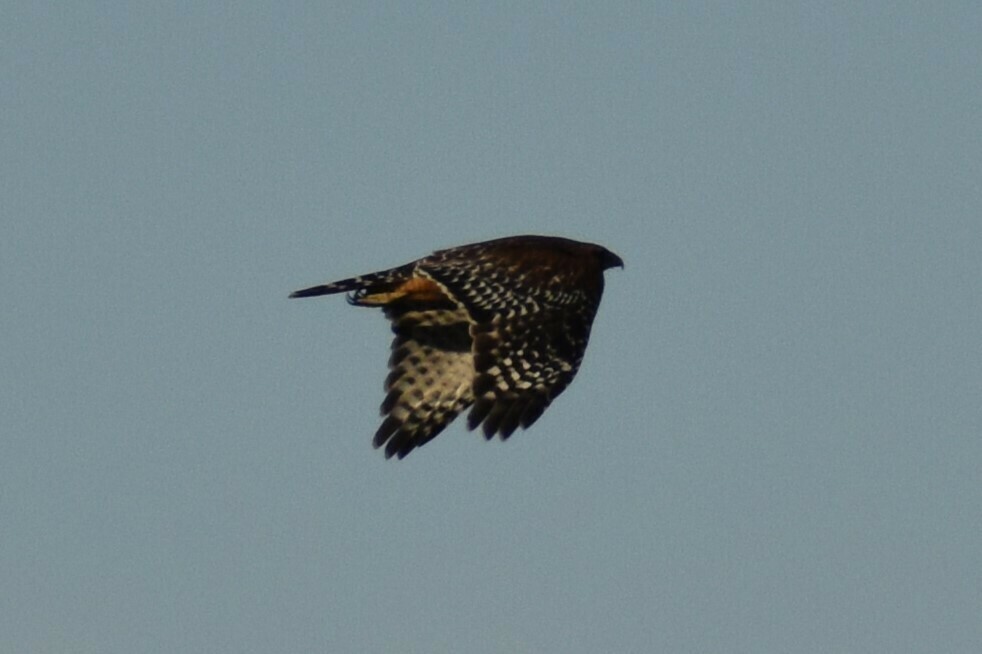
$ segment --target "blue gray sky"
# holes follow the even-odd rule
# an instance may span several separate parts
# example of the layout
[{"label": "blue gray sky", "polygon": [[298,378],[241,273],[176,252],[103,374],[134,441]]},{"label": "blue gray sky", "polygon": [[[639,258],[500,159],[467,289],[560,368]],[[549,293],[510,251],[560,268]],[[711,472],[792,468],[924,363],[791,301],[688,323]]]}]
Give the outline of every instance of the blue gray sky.
[{"label": "blue gray sky", "polygon": [[[982,652],[982,38],[979,3],[388,3],[44,2],[13,0],[0,19],[0,286],[5,308],[0,317],[0,652],[181,652]],[[390,334],[379,312],[350,308],[339,298],[287,300],[297,288],[407,262],[438,248],[519,233],[553,234],[601,243],[625,258],[626,269],[612,271],[581,374],[532,429],[490,444],[458,424],[399,463],[372,449]]]}]

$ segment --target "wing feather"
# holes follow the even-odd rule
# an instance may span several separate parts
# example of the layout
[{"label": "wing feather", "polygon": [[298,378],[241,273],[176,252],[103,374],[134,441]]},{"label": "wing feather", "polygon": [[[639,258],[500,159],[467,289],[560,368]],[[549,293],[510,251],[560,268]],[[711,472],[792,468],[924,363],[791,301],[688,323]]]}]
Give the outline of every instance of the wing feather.
[{"label": "wing feather", "polygon": [[549,405],[570,384],[583,358],[601,292],[571,287],[566,281],[549,283],[552,278],[543,279],[542,270],[519,259],[516,264],[470,255],[466,257],[422,262],[420,271],[440,284],[470,317],[475,375],[473,390],[476,401],[468,417],[468,428],[473,429],[480,425],[487,439],[497,435],[506,440],[518,427],[526,428],[535,422]]},{"label": "wing feather", "polygon": [[386,457],[402,458],[437,435],[463,410],[473,403],[472,387],[474,375],[473,359],[467,314],[459,309],[445,305],[420,310],[416,307],[392,305],[385,308],[395,333],[390,360],[390,372],[385,383],[386,396],[381,406],[381,413],[386,417],[372,441],[376,449],[384,445]]}]

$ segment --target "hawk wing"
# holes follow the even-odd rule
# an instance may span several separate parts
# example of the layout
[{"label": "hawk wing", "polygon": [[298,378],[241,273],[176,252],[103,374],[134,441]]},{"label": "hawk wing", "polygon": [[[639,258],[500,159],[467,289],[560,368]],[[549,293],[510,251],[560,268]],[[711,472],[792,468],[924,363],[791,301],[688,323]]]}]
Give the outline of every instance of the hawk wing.
[{"label": "hawk wing", "polygon": [[396,335],[391,347],[390,372],[385,382],[386,396],[381,406],[382,415],[387,416],[374,436],[373,445],[378,448],[384,445],[386,457],[396,456],[402,458],[437,435],[462,411],[473,403],[474,359],[467,313],[445,301],[442,306],[418,307],[414,301],[387,305],[385,312]]},{"label": "hawk wing", "polygon": [[374,436],[373,445],[377,448],[385,446],[385,456],[402,458],[437,435],[462,411],[473,403],[474,368],[469,316],[434,282],[418,275],[414,262],[399,267],[293,292],[292,297],[307,297],[348,292],[348,302],[358,306],[381,307],[391,323],[395,337],[391,345],[390,372],[385,381],[386,396],[380,410],[385,419]]},{"label": "hawk wing", "polygon": [[530,259],[522,249],[510,250],[498,246],[492,257],[483,258],[459,248],[434,254],[435,261],[425,261],[420,267],[420,272],[433,279],[466,311],[472,323],[475,404],[468,417],[469,430],[481,425],[485,438],[498,434],[505,440],[520,426],[525,429],[535,422],[549,405],[571,382],[581,364],[602,291],[602,275],[597,286],[595,275],[586,286],[570,285],[567,280],[576,278],[578,270],[563,258],[544,262],[542,256]]}]

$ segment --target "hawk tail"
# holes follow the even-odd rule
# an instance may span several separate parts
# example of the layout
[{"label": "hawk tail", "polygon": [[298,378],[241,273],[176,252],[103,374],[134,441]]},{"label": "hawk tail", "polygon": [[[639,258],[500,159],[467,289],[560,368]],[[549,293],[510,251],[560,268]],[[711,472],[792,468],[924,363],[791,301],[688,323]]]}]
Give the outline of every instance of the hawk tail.
[{"label": "hawk tail", "polygon": [[378,293],[383,293],[406,281],[412,271],[412,266],[409,265],[359,276],[298,290],[290,294],[289,298],[300,298],[345,293],[355,293],[350,300],[354,301],[367,295]]}]

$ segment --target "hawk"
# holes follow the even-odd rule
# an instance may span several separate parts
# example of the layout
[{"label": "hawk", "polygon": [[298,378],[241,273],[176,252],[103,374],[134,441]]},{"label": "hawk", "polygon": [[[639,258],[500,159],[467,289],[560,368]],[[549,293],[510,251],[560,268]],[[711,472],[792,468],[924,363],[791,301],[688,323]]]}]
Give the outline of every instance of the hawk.
[{"label": "hawk", "polygon": [[562,238],[530,235],[505,238],[444,249],[402,266],[292,292],[291,299],[349,292],[348,301],[352,305],[381,308],[391,324],[394,334],[381,414],[386,417],[373,438],[374,448],[385,446],[385,457],[402,458],[440,433],[458,414],[469,408],[468,430],[481,426],[485,437],[507,439],[518,427],[529,428],[574,378],[583,357],[604,286],[604,270],[623,265],[622,259],[602,246]]}]

